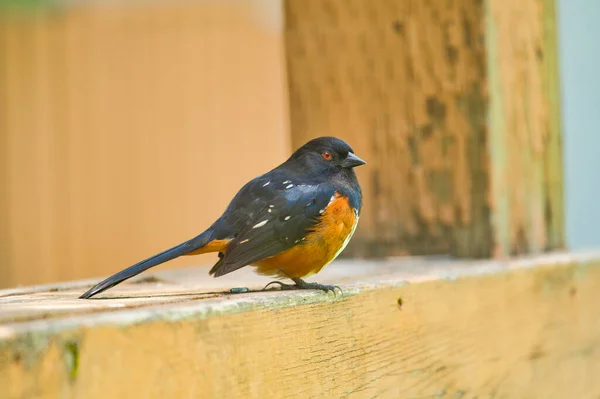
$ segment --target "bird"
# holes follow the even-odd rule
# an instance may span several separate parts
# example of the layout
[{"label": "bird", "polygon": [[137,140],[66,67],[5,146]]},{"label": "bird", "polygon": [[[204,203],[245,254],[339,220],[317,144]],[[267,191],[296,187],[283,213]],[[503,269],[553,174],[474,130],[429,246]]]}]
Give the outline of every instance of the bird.
[{"label": "bird", "polygon": [[217,252],[219,259],[208,273],[215,277],[220,277],[246,266],[253,266],[258,274],[283,279],[290,279],[294,284],[273,281],[264,288],[277,283],[281,289],[308,289],[335,292],[336,286],[307,282],[303,278],[316,274],[335,259],[345,248],[355,231],[359,220],[362,206],[362,192],[354,168],[366,164],[345,141],[335,137],[326,136],[312,139],[292,153],[288,159],[270,171],[251,180],[238,191],[219,218],[202,233],[180,244],[141,261],[105,279],[79,297],[83,299],[88,299],[148,269],[181,256],[185,256]]}]

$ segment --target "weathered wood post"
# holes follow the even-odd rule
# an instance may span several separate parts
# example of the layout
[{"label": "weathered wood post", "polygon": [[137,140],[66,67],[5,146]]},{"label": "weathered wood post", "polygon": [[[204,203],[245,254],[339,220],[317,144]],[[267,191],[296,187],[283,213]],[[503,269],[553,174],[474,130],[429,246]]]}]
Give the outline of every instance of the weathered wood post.
[{"label": "weathered wood post", "polygon": [[419,0],[342,1],[336,0],[285,0],[285,28],[292,140],[294,147],[317,135],[336,135],[348,140],[370,164],[358,172],[365,192],[365,206],[360,228],[345,254],[358,255],[433,254],[448,253],[462,257],[484,257],[536,253],[564,246],[561,150],[554,0],[486,0],[427,1]]}]

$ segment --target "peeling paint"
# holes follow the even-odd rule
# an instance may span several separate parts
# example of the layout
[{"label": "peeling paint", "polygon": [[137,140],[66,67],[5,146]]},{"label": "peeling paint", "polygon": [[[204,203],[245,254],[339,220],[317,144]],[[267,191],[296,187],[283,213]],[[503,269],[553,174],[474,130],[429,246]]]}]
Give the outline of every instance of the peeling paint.
[{"label": "peeling paint", "polygon": [[77,379],[79,368],[79,358],[80,354],[79,349],[79,345],[77,341],[69,341],[64,344],[64,356],[68,374],[72,382]]}]

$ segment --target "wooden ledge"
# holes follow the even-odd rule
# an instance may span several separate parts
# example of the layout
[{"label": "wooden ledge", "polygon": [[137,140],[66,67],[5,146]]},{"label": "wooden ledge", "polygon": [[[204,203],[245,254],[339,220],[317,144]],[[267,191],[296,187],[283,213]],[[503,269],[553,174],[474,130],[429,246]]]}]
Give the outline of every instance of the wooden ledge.
[{"label": "wooden ledge", "polygon": [[267,280],[245,270],[217,279],[209,278],[205,268],[148,274],[106,292],[93,301],[76,299],[92,282],[0,291],[0,384],[3,398],[106,397],[316,397],[490,397],[598,397],[600,391],[600,344],[600,253],[559,253],[511,261],[459,261],[419,258],[391,259],[385,262],[337,261],[318,275],[318,282],[342,285],[343,293],[336,295],[310,291],[228,293],[230,287],[262,288]]}]

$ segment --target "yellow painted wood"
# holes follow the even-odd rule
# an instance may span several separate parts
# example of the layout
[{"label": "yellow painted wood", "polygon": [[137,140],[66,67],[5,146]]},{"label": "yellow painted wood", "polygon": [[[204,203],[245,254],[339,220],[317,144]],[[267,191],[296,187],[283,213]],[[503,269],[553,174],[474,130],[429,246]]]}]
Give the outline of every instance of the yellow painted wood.
[{"label": "yellow painted wood", "polygon": [[[290,397],[405,398],[426,397],[592,398],[600,396],[600,320],[597,316],[597,305],[600,301],[600,254],[558,254],[511,262],[458,262],[409,260],[380,263],[335,262],[321,281],[341,283],[346,294],[339,296],[308,292],[254,293],[205,298],[206,292],[217,292],[215,280],[205,286],[184,274],[165,274],[152,283],[124,285],[112,292],[109,300],[84,301],[73,299],[84,287],[62,286],[60,291],[0,291],[0,309],[24,305],[46,305],[51,314],[19,322],[4,322],[0,327],[0,383],[3,399],[140,397],[149,398]],[[51,308],[64,310],[75,303],[98,308],[95,313],[52,313]],[[244,276],[233,282],[253,287],[259,283]],[[125,309],[110,306],[122,304]]]},{"label": "yellow painted wood", "polygon": [[[281,5],[278,1],[253,0],[234,3],[213,0],[198,2],[53,2],[36,7],[12,8],[0,3],[0,288],[103,276],[198,234],[220,215],[236,191],[247,181],[275,166],[289,155]],[[166,268],[209,262],[212,256],[174,260]]]}]

